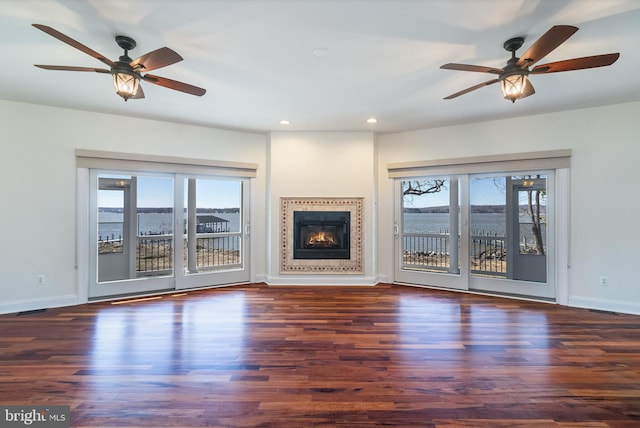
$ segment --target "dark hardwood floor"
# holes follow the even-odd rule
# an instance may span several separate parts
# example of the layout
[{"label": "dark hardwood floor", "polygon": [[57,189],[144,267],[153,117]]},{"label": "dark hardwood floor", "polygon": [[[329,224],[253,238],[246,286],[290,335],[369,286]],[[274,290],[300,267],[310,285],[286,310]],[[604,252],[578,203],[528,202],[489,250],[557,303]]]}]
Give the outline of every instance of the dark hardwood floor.
[{"label": "dark hardwood floor", "polygon": [[612,314],[531,302],[389,285],[370,287],[268,287],[260,284],[185,293],[123,304],[97,303],[24,314],[0,315],[0,405],[70,405],[72,426],[84,427],[298,427],[321,426],[368,427],[383,426],[444,427],[640,427],[640,316]]}]

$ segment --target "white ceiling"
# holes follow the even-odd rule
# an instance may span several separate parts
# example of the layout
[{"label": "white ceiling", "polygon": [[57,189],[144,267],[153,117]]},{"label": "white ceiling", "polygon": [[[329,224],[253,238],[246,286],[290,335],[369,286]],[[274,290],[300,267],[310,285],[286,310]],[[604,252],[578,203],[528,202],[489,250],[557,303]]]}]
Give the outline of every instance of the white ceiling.
[{"label": "white ceiling", "polygon": [[[0,0],[0,50],[4,59],[0,72],[0,99],[248,131],[358,131],[395,132],[640,100],[640,52],[640,1],[636,0],[303,0],[222,1],[98,0]],[[551,27],[560,24],[574,25],[581,29],[538,64],[565,59],[620,51],[622,57],[611,67],[531,76],[537,94],[512,104],[501,97],[499,85],[491,85],[452,100],[442,100],[445,96],[495,77],[488,74],[442,70],[438,66],[450,62],[503,67],[510,54],[501,47],[506,38],[526,36],[522,52]],[[208,89],[201,98],[143,82],[146,99],[124,101],[115,94],[109,75],[38,69],[33,64],[105,67],[101,62],[30,26],[33,22],[48,25],[115,61],[122,52],[113,39],[120,34],[134,38],[139,46],[129,54],[133,58],[166,45],[183,56],[185,60],[152,73]],[[377,117],[378,124],[365,123],[368,117]],[[279,125],[281,119],[291,120],[290,126]],[[328,55],[315,56],[315,49],[321,49]]]}]

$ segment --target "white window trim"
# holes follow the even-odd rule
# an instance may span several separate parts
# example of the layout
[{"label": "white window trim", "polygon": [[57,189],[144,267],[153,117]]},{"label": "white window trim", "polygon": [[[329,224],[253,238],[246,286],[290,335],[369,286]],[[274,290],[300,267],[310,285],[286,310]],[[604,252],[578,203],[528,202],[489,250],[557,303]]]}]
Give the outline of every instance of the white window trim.
[{"label": "white window trim", "polygon": [[503,172],[529,170],[570,168],[571,149],[562,149],[560,150],[519,153],[445,159],[428,160],[387,164],[389,178],[401,178],[420,177],[438,175],[446,175],[484,173],[491,173],[497,171]]},{"label": "white window trim", "polygon": [[103,169],[176,173],[212,175],[222,175],[231,177],[256,178],[258,164],[248,163],[179,157],[116,152],[76,149],[76,167],[81,168],[96,168]]}]

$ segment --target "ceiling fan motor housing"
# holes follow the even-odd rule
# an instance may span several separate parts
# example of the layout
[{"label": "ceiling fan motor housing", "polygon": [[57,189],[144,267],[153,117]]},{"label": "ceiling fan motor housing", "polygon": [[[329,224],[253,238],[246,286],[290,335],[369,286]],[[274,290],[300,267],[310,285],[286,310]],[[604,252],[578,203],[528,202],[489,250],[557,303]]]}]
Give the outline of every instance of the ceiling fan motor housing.
[{"label": "ceiling fan motor housing", "polygon": [[136,47],[136,41],[129,37],[121,35],[117,35],[115,38],[117,44],[125,51],[123,55],[119,57],[119,61],[115,61],[115,66],[111,70],[111,74],[120,73],[125,73],[137,76],[139,78],[141,77],[134,69],[130,64],[133,60],[128,56],[128,52]]}]

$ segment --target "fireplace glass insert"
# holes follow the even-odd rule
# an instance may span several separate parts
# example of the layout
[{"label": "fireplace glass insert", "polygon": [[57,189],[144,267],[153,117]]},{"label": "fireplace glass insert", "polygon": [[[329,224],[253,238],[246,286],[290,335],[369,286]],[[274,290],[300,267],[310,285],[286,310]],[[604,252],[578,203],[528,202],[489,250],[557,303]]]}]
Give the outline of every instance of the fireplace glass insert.
[{"label": "fireplace glass insert", "polygon": [[350,211],[294,211],[294,240],[293,259],[350,259]]}]

